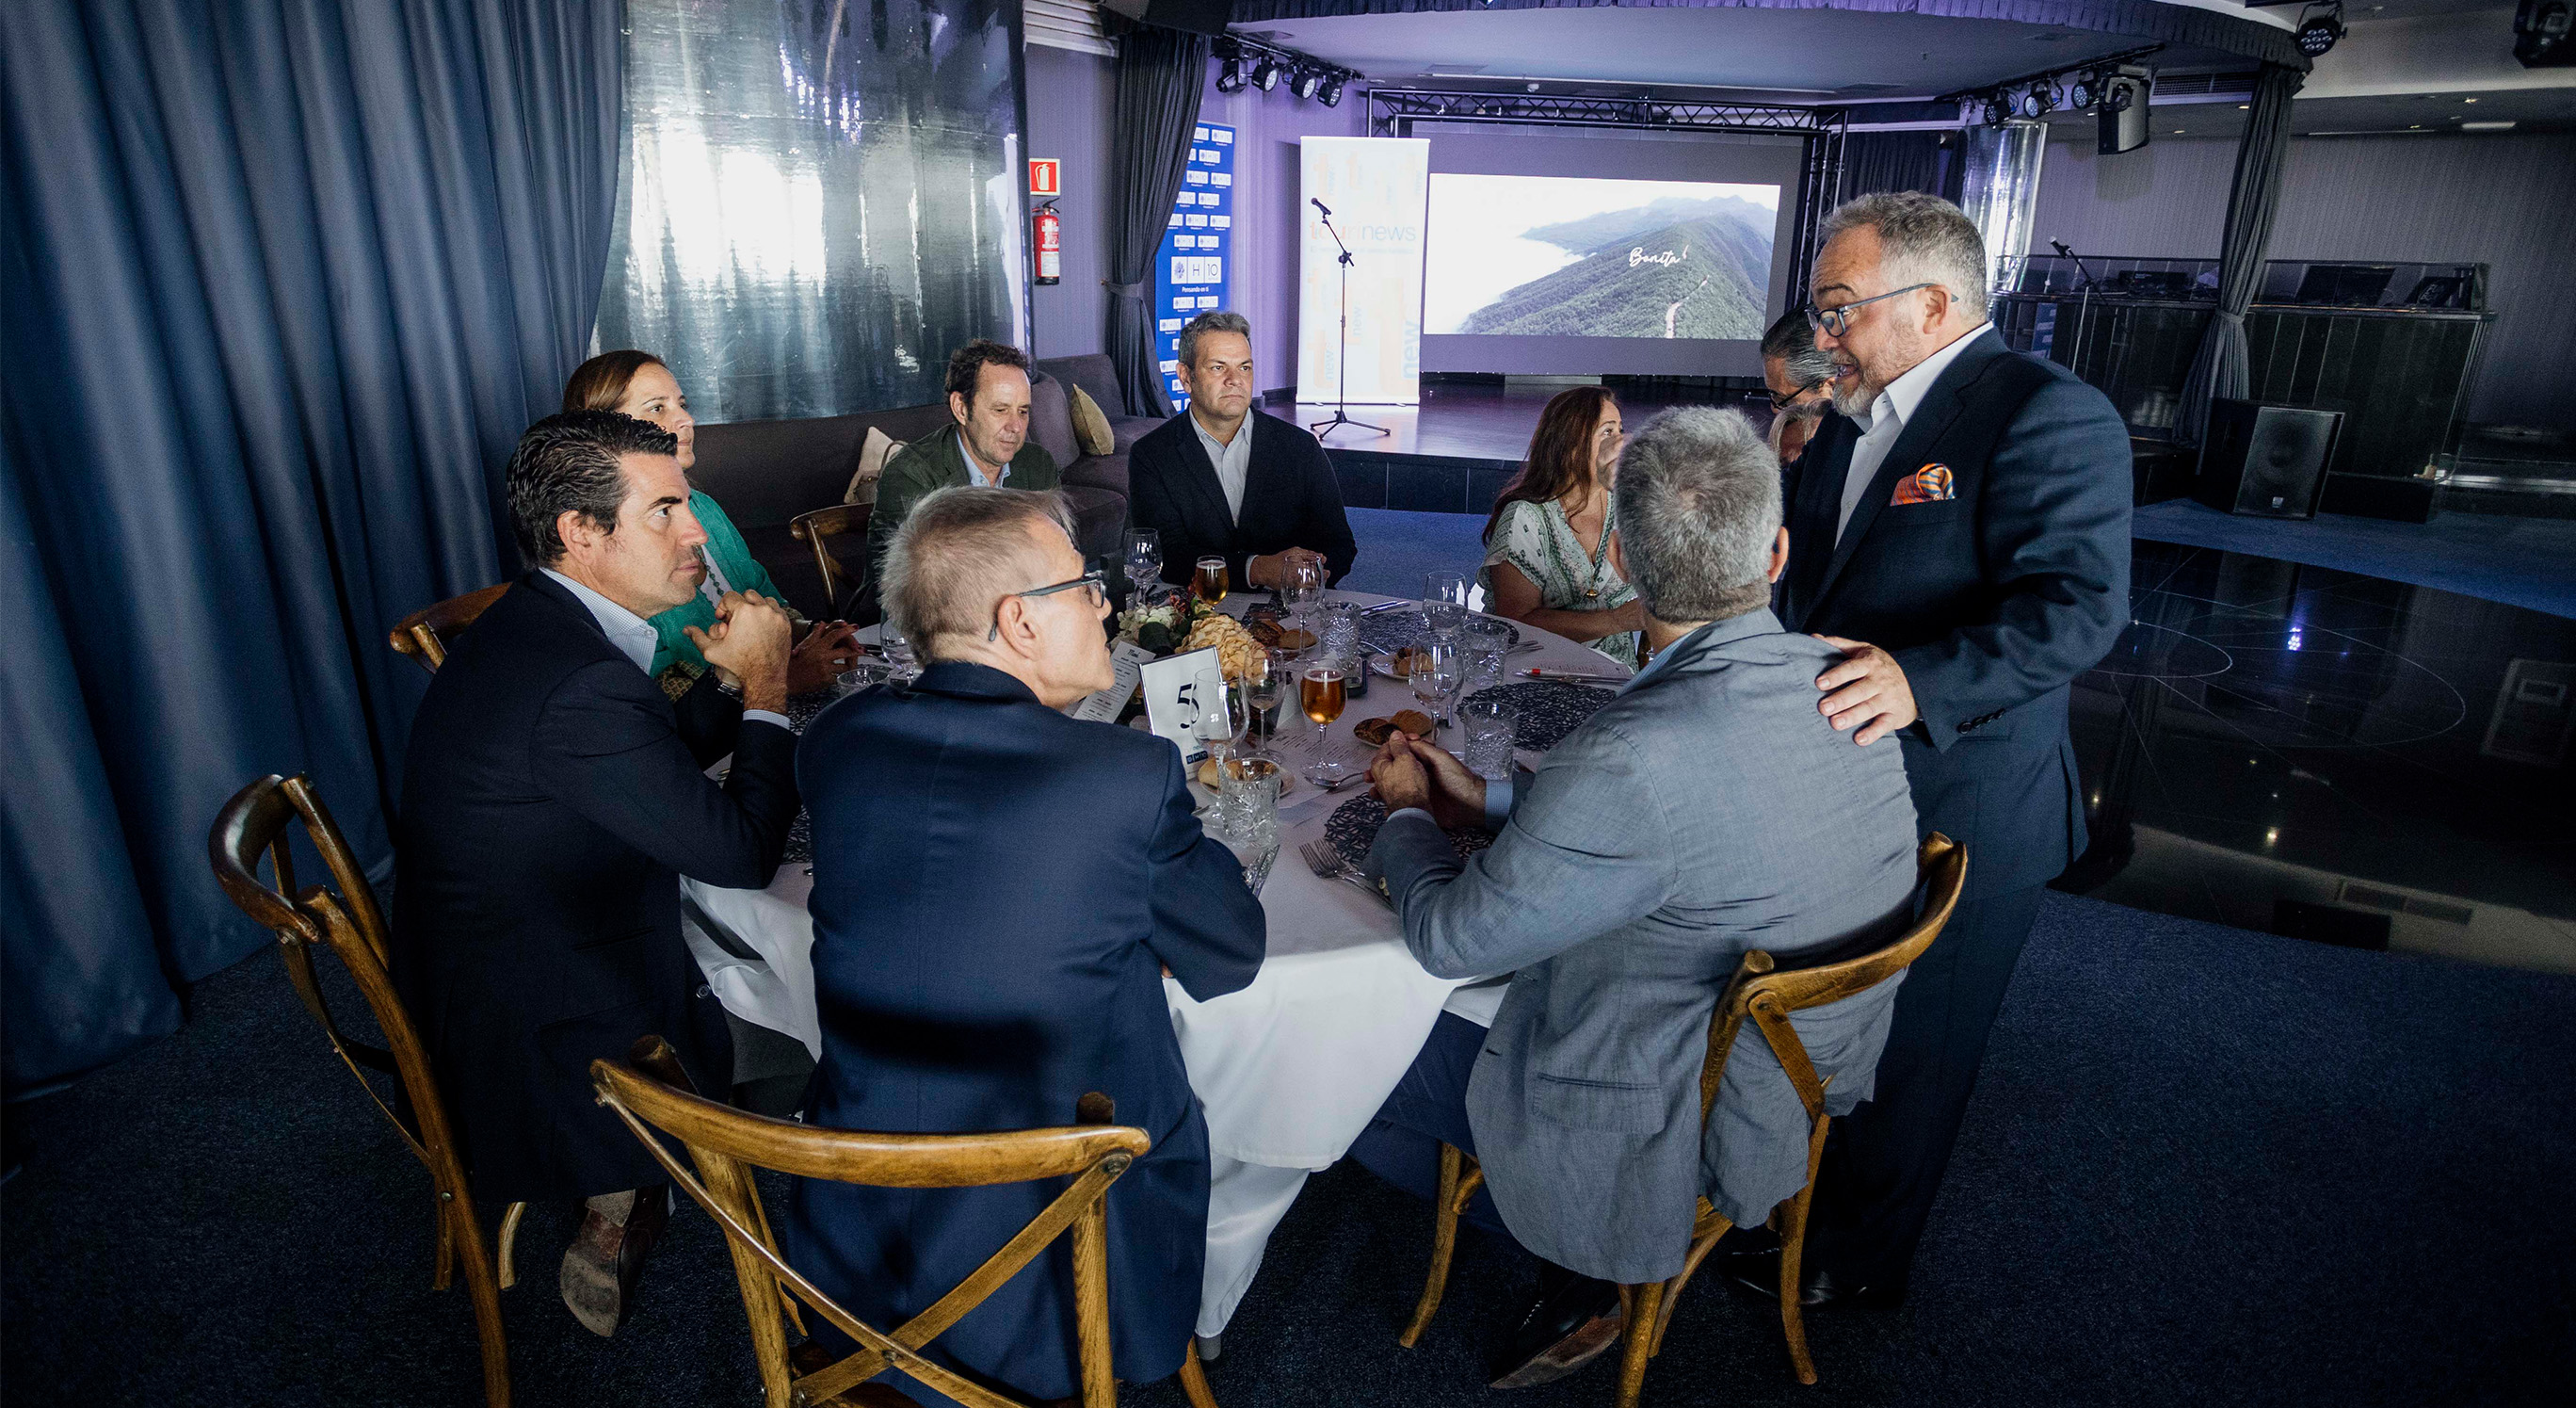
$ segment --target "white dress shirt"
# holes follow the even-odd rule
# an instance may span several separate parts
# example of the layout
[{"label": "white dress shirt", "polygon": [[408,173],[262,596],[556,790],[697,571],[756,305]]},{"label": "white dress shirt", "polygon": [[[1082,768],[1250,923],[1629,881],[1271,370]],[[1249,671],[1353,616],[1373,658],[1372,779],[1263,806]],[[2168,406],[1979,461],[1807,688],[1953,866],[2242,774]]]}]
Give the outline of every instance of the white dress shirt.
[{"label": "white dress shirt", "polygon": [[1889,383],[1866,413],[1858,418],[1864,433],[1854,446],[1840,503],[1836,542],[1904,427],[1939,376],[1974,341],[1989,334],[1992,325],[1983,322]]},{"label": "white dress shirt", "polygon": [[988,475],[982,468],[970,446],[961,432],[959,439],[959,449],[973,484],[981,487],[1006,486],[1010,466],[1006,463],[996,473]]},{"label": "white dress shirt", "polygon": [[1249,454],[1252,440],[1250,413],[1241,421],[1230,444],[1220,443],[1193,413],[1189,419],[1215,470],[1232,519],[1239,521],[1248,473]]},{"label": "white dress shirt", "polygon": [[[592,614],[612,645],[630,660],[640,672],[650,673],[650,666],[659,644],[658,633],[650,622],[584,584],[548,567],[542,569],[545,574],[572,592]],[[792,727],[787,719],[776,711],[745,709],[744,720],[763,719],[784,728]]]}]

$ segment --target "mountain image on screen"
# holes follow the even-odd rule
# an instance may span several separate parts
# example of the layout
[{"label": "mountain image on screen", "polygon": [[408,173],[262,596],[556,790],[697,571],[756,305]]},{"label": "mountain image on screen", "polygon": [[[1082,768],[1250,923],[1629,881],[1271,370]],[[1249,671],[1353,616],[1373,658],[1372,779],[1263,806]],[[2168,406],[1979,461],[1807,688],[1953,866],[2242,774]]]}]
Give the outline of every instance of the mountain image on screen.
[{"label": "mountain image on screen", "polygon": [[1710,339],[1755,339],[1763,332],[1774,212],[1732,196],[1699,200],[1664,198],[1645,205],[1529,229],[1520,238],[1555,245],[1579,256],[1565,267],[1507,290],[1469,315],[1457,330],[1464,334]]}]

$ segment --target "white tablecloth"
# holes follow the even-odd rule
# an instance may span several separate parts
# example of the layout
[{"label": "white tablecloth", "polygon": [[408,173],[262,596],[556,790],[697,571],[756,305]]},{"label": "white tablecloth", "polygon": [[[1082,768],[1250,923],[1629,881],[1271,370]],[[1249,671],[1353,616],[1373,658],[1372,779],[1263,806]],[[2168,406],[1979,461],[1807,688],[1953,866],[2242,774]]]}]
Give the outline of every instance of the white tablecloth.
[{"label": "white tablecloth", "polygon": [[[1310,1171],[1325,1169],[1344,1155],[1417,1055],[1444,1005],[1490,1025],[1501,984],[1467,987],[1426,974],[1404,946],[1392,911],[1356,887],[1313,875],[1297,853],[1301,842],[1323,839],[1325,818],[1366,784],[1325,795],[1300,779],[1282,800],[1282,850],[1261,894],[1269,933],[1264,966],[1247,988],[1201,1004],[1167,979],[1167,998],[1190,1080],[1204,1107],[1214,1156],[1207,1260],[1198,1332],[1220,1334],[1257,1270],[1267,1241]],[[684,896],[704,919],[762,957],[759,964],[733,957],[702,933],[688,936],[714,991],[737,1016],[798,1036],[819,1056],[806,866],[790,863],[765,891],[727,890],[684,880]],[[1352,724],[1414,705],[1403,684],[1380,677],[1331,730],[1329,746],[1357,765],[1367,751],[1349,735]],[[1589,648],[1522,625],[1522,635],[1542,648],[1509,657],[1510,666],[1622,673],[1619,666]],[[1309,732],[1285,725],[1275,751],[1296,769],[1307,764]],[[1336,592],[1371,603],[1386,598]]]}]

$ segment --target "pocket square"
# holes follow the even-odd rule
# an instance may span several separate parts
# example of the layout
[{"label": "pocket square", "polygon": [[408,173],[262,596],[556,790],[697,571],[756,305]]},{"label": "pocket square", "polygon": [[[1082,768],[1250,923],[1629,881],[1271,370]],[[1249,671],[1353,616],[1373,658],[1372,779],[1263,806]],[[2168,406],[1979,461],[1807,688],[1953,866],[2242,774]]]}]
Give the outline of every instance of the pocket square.
[{"label": "pocket square", "polygon": [[1949,500],[1956,497],[1952,471],[1944,464],[1927,464],[1913,474],[1898,482],[1890,500],[1891,507]]}]

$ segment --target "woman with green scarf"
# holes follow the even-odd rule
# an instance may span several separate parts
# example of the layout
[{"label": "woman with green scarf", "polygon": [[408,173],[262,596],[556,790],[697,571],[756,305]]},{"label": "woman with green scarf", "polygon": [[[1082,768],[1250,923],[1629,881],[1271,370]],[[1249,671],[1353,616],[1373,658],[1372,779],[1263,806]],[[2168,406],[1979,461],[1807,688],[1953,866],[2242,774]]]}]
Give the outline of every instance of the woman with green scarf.
[{"label": "woman with green scarf", "polygon": [[[784,603],[786,599],[717,502],[705,492],[692,489],[689,508],[709,537],[701,552],[710,572],[698,599],[650,618],[659,638],[650,671],[674,700],[690,692],[707,672],[706,660],[687,637],[685,627],[711,628],[716,619],[714,602],[726,591],[754,592]],[[671,369],[653,354],[631,349],[606,353],[584,362],[567,382],[563,410],[610,410],[655,424],[678,438],[678,464],[685,475],[694,465],[694,420]],[[791,654],[788,684],[790,695],[817,690],[854,664],[858,649],[853,626],[834,620],[814,626]]]}]

